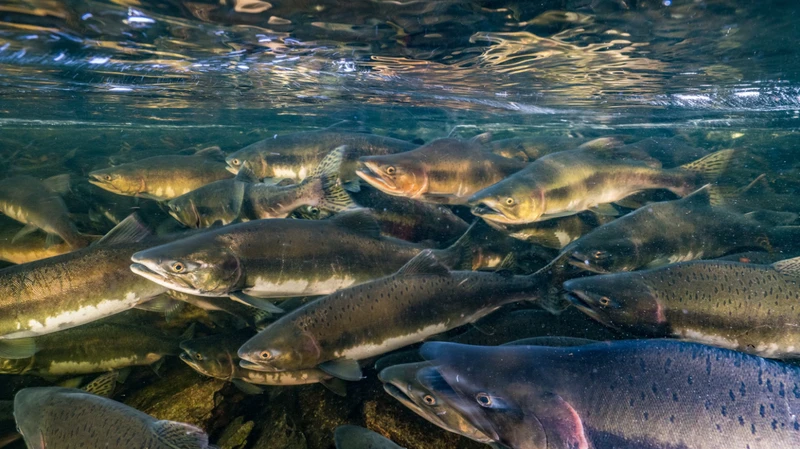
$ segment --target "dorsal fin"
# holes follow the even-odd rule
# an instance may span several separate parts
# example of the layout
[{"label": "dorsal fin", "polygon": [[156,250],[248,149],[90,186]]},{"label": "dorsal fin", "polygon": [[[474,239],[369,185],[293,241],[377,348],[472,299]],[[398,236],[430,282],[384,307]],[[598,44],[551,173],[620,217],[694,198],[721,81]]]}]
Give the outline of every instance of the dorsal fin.
[{"label": "dorsal fin", "polygon": [[148,226],[142,222],[138,214],[134,213],[123,220],[103,237],[94,244],[97,245],[109,245],[125,243],[132,243],[139,242],[151,235],[151,232]]},{"label": "dorsal fin", "polygon": [[260,182],[260,180],[250,167],[249,161],[245,161],[240,168],[238,172],[235,177],[235,180],[239,182],[250,183],[256,183]]},{"label": "dorsal fin", "polygon": [[779,272],[784,275],[795,277],[800,277],[800,257],[793,258],[779,261],[772,264],[772,267]]},{"label": "dorsal fin", "polygon": [[492,132],[490,130],[489,132],[485,132],[477,135],[469,139],[473,142],[483,145],[487,144],[492,140],[493,136]]},{"label": "dorsal fin", "polygon": [[431,275],[450,276],[449,269],[437,259],[432,250],[427,249],[422,251],[414,257],[402,267],[399,270],[396,274],[398,276]]},{"label": "dorsal fin", "polygon": [[338,227],[376,239],[380,239],[380,226],[376,219],[365,209],[357,210],[346,212],[334,216],[331,220]]},{"label": "dorsal fin", "polygon": [[109,398],[112,396],[118,380],[119,378],[119,372],[115,371],[112,371],[101,375],[96,378],[83,387],[81,389],[89,393]]},{"label": "dorsal fin", "polygon": [[70,174],[63,174],[50,177],[43,180],[42,182],[48,190],[52,192],[60,195],[64,195],[70,191]]},{"label": "dorsal fin", "polygon": [[204,449],[208,447],[208,436],[202,429],[188,424],[165,420],[159,420],[152,424],[154,432],[161,441],[168,447],[178,449]]}]

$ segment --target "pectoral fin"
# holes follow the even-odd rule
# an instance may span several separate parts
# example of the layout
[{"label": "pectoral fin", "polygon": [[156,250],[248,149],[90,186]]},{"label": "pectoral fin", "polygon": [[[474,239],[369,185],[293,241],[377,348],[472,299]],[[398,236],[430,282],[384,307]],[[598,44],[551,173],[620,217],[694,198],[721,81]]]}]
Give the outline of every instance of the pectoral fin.
[{"label": "pectoral fin", "polygon": [[239,291],[240,292],[234,292],[229,294],[229,297],[234,300],[243,304],[256,308],[272,313],[284,313],[284,310],[276,306],[266,299],[252,296]]},{"label": "pectoral fin", "polygon": [[11,359],[23,359],[31,357],[37,352],[37,348],[33,338],[22,338],[18,339],[0,339],[0,358]]},{"label": "pectoral fin", "polygon": [[363,376],[362,371],[357,361],[349,359],[338,359],[322,363],[317,367],[326,373],[337,378],[349,381],[359,381]]}]

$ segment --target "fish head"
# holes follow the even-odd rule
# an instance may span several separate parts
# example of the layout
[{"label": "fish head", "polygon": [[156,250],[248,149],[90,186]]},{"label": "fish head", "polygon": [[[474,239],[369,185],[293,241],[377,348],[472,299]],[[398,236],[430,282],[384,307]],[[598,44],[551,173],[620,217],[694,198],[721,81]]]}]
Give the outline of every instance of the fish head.
[{"label": "fish head", "polygon": [[391,366],[384,369],[378,375],[379,380],[383,383],[385,391],[404,405],[428,421],[448,431],[462,435],[474,440],[487,444],[493,442],[485,434],[473,426],[458,410],[451,406],[434,392],[426,388],[417,378],[417,372],[432,365],[428,362],[418,362]]},{"label": "fish head", "polygon": [[184,225],[191,228],[198,228],[202,227],[202,222],[201,217],[191,194],[192,192],[186,194],[169,201],[166,203],[169,214],[179,222]]},{"label": "fish head", "polygon": [[522,224],[536,221],[544,214],[544,204],[543,197],[538,190],[523,189],[517,188],[515,183],[511,179],[507,179],[474,194],[467,202],[473,214],[482,218],[487,221],[505,224]]},{"label": "fish head", "polygon": [[400,154],[384,156],[366,156],[360,158],[356,174],[372,186],[390,195],[418,198],[427,191],[429,184],[427,171],[422,163],[405,155]]},{"label": "fish head", "polygon": [[267,162],[259,151],[246,147],[231,154],[225,158],[226,168],[230,173],[238,174],[242,167],[247,166],[258,179],[269,178],[274,177],[274,172],[270,168]]},{"label": "fish head", "polygon": [[638,245],[631,239],[622,237],[610,236],[601,231],[585,235],[563,249],[562,253],[568,263],[583,270],[601,274],[612,273],[624,271],[631,271],[639,267],[638,259],[640,251]]},{"label": "fish head", "polygon": [[21,389],[14,397],[14,416],[16,423],[18,432],[23,436],[28,448],[35,449],[46,449],[47,443],[45,436],[49,414],[47,409],[51,406],[54,401],[55,394],[61,391],[71,391],[67,389],[55,387],[34,387]]},{"label": "fish head", "polygon": [[225,296],[231,292],[237,290],[244,277],[242,265],[235,251],[231,248],[235,243],[228,241],[226,234],[214,235],[215,231],[197,234],[193,236],[138,252],[131,257],[132,262],[131,271],[165,287],[185,293],[207,296]]},{"label": "fish head", "polygon": [[[566,445],[548,445],[550,437],[539,417],[539,410],[533,409],[530,404],[537,396],[547,394],[534,383],[525,383],[513,378],[502,378],[504,370],[495,368],[508,364],[506,361],[491,354],[499,348],[492,348],[436,342],[424,344],[420,354],[432,363],[431,367],[421,369],[417,374],[417,380],[456,410],[472,425],[492,441],[511,447],[538,449],[553,447],[581,447]],[[537,378],[536,372],[529,374]]]},{"label": "fish head", "polygon": [[179,358],[185,363],[203,375],[219,379],[231,379],[238,363],[238,358],[223,349],[207,344],[205,339],[183,341],[180,345],[181,352]]},{"label": "fish head", "polygon": [[563,286],[568,298],[577,308],[596,320],[611,327],[620,328],[635,329],[641,331],[646,331],[656,335],[663,334],[666,323],[665,310],[657,295],[649,285],[643,281],[639,272],[633,272],[596,276],[592,276],[566,281]]},{"label": "fish head", "polygon": [[256,370],[277,372],[284,371],[290,371],[313,368],[326,360],[321,360],[321,348],[315,337],[306,329],[296,326],[293,322],[282,319],[277,321],[243,344],[238,351],[238,356],[242,361],[241,366]]},{"label": "fish head", "polygon": [[90,183],[103,189],[117,194],[131,196],[145,191],[146,185],[144,178],[138,175],[135,170],[131,170],[123,166],[119,166],[93,171],[88,174]]}]

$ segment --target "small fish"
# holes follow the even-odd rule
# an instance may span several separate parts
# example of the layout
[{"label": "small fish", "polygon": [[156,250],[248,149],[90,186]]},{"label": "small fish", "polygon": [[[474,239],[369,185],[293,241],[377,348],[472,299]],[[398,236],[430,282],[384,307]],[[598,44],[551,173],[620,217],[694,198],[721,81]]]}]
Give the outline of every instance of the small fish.
[{"label": "small fish", "polygon": [[236,332],[199,338],[183,341],[180,346],[182,352],[180,356],[181,360],[203,375],[232,382],[239,387],[248,392],[255,390],[246,387],[260,385],[281,386],[302,385],[320,383],[341,396],[345,396],[345,386],[343,382],[320,370],[314,369],[280,372],[266,372],[242,367],[237,352],[238,348],[254,335],[253,330],[245,329]]},{"label": "small fish", "polygon": [[800,228],[767,226],[719,205],[712,187],[707,185],[683,199],[650,204],[620,218],[596,228],[564,248],[559,258],[581,269],[598,273],[626,271],[703,258],[710,259],[731,253],[752,250],[770,251],[788,246],[798,238]]},{"label": "small fish", "polygon": [[166,356],[179,354],[179,343],[192,335],[192,327],[184,335],[176,337],[167,336],[146,327],[101,322],[88,324],[54,334],[43,335],[35,338],[36,354],[27,359],[0,359],[0,374],[29,374],[43,377],[86,374],[116,370],[132,366],[144,366],[156,363]]},{"label": "small fish", "polygon": [[131,254],[152,244],[148,243],[149,231],[135,216],[131,216],[109,232],[102,240],[87,248],[50,258],[13,266],[0,270],[0,358],[28,358],[36,351],[35,345],[29,338],[67,329],[94,321],[129,309],[143,303],[164,292],[164,288],[129,272],[128,268]]},{"label": "small fish", "polygon": [[374,187],[390,195],[401,196],[426,202],[444,204],[465,204],[467,199],[475,193],[500,181],[524,168],[527,164],[514,159],[504,158],[488,151],[480,144],[480,140],[465,140],[446,138],[436,140],[411,151],[391,155],[362,157],[359,161],[360,167],[355,173],[362,179]]},{"label": "small fish", "polygon": [[52,236],[58,236],[73,249],[78,249],[86,246],[92,241],[92,237],[81,235],[69,218],[69,212],[61,196],[69,190],[69,175],[60,175],[40,181],[30,176],[17,176],[0,180],[0,212],[13,219],[26,225],[12,239],[12,243],[37,229],[44,231],[48,236],[47,246],[58,244],[52,240]]},{"label": "small fish", "polygon": [[773,358],[797,358],[800,354],[800,310],[796,311],[795,303],[800,302],[800,257],[777,262],[771,265],[762,265],[720,261],[696,261],[673,264],[656,269],[581,278],[566,281],[563,286],[575,306],[593,318],[609,326],[638,334],[661,337],[669,336]]},{"label": "small fish", "polygon": [[[453,241],[466,232],[470,225],[457,216],[446,206],[424,203],[404,197],[388,195],[376,189],[366,186],[362,186],[359,192],[348,192],[356,207],[364,209],[380,224],[381,234],[412,242],[430,241],[439,243]],[[315,206],[305,206],[297,209],[294,213],[301,218],[312,219],[322,219],[330,217],[333,213]]]},{"label": "small fish", "polygon": [[161,201],[169,200],[216,181],[232,177],[221,162],[214,158],[221,154],[218,147],[211,147],[200,151],[193,155],[177,155],[157,156],[100,170],[89,172],[89,182],[103,189],[120,195],[141,197]]},{"label": "small fish", "polygon": [[418,380],[468,419],[470,423],[490,438],[512,449],[571,448],[591,449],[650,448],[717,449],[739,448],[762,449],[788,449],[800,446],[800,432],[795,413],[800,403],[792,388],[800,384],[800,368],[733,351],[696,344],[665,340],[635,340],[593,344],[575,347],[523,346],[483,347],[434,342],[424,344],[419,352],[434,366],[418,371]]},{"label": "small fish", "polygon": [[410,261],[395,274],[339,291],[318,299],[278,319],[242,346],[238,353],[241,359],[268,371],[287,371],[317,367],[330,374],[345,380],[359,380],[362,376],[358,361],[379,355],[426,339],[432,336],[478,320],[506,304],[526,300],[535,302],[540,295],[542,280],[541,275],[519,276],[503,273],[460,271],[450,271],[436,259],[431,250],[425,250]]},{"label": "small fish", "polygon": [[[250,305],[280,312],[275,306],[261,298],[273,298],[329,294],[341,288],[359,284],[394,272],[424,249],[420,246],[394,239],[381,237],[377,222],[362,210],[339,214],[328,221],[281,219],[257,220],[205,231],[177,241],[138,252],[132,258],[131,271],[167,288],[191,294],[207,296],[227,296]],[[449,248],[436,252],[449,265],[459,264],[468,252],[468,240],[461,240]]]},{"label": "small fish", "polygon": [[257,142],[230,154],[226,159],[227,169],[235,174],[246,164],[259,179],[268,178],[304,180],[331,150],[342,145],[348,147],[339,175],[343,185],[348,186],[348,190],[358,190],[358,178],[355,174],[356,161],[360,156],[390,154],[412,150],[418,146],[410,142],[361,132],[345,132],[349,129],[346,122],[322,130],[284,135],[280,135]]},{"label": "small fish", "polygon": [[340,185],[338,176],[342,159],[346,151],[346,147],[339,147],[328,154],[311,174],[299,183],[290,185],[273,185],[261,183],[248,168],[241,169],[234,179],[227,179],[215,182],[183,195],[168,202],[169,213],[177,220],[188,227],[205,228],[217,223],[226,225],[238,220],[243,221],[268,218],[285,218],[300,206],[314,207],[333,212],[339,212],[351,207],[352,203],[348,194]]},{"label": "small fish", "polygon": [[377,433],[362,427],[351,425],[343,425],[335,428],[334,435],[335,445],[336,449],[404,449],[390,440]]},{"label": "small fish", "polygon": [[473,195],[468,202],[474,214],[486,220],[507,224],[523,224],[576,214],[581,211],[593,209],[603,214],[616,214],[610,204],[644,190],[667,189],[680,196],[685,196],[717,177],[728,165],[734,155],[734,150],[717,151],[699,160],[674,169],[665,170],[651,167],[639,161],[614,158],[612,154],[574,150],[549,155],[536,160],[520,171],[504,180]]},{"label": "small fish", "polygon": [[147,448],[152,449],[209,449],[208,437],[203,430],[189,424],[157,419],[114,400],[75,389],[56,387],[38,387],[21,389],[14,398],[14,414],[18,428],[29,449],[61,448],[68,449],[83,447],[115,449]]}]

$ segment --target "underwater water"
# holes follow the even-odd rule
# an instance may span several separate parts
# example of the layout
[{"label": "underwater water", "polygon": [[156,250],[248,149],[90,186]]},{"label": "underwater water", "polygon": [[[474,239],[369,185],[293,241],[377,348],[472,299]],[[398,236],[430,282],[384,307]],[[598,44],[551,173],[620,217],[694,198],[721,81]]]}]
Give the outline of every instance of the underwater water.
[{"label": "underwater water", "polygon": [[4,0],[0,2],[0,448],[325,448],[697,449],[800,448],[800,307],[800,127],[800,7],[793,1],[681,0],[296,0],[102,0]]}]

